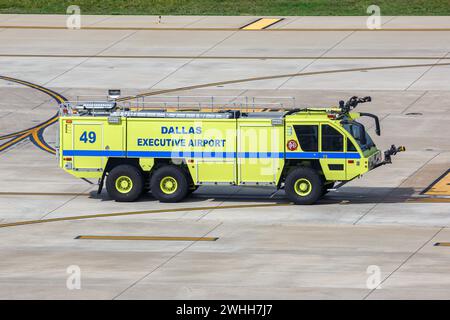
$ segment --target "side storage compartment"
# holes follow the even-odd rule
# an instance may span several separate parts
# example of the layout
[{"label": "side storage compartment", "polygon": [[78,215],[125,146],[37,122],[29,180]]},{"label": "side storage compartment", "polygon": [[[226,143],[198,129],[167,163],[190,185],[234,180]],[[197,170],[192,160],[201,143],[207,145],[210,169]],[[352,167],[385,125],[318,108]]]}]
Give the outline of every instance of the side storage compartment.
[{"label": "side storage compartment", "polygon": [[255,185],[256,184],[276,185],[284,166],[284,126],[281,119],[268,119],[248,118],[248,119],[238,119],[237,141],[238,177],[239,184]]},{"label": "side storage compartment", "polygon": [[127,131],[127,156],[131,158],[143,158],[166,159],[177,165],[184,163],[189,171],[194,184],[235,184],[237,175],[235,155],[236,151],[236,119],[179,119],[173,118],[169,119],[147,118],[128,118]]}]

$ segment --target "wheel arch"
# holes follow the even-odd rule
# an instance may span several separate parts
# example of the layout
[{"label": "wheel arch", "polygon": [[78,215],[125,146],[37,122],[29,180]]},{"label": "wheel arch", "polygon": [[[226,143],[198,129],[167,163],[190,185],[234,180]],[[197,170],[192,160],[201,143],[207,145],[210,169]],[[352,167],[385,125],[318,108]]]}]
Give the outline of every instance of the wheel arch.
[{"label": "wheel arch", "polygon": [[294,170],[298,168],[303,167],[311,168],[317,171],[320,176],[324,178],[324,175],[319,159],[289,159],[285,161],[284,167],[278,183],[278,188],[280,187],[283,182],[285,182],[286,177]]}]

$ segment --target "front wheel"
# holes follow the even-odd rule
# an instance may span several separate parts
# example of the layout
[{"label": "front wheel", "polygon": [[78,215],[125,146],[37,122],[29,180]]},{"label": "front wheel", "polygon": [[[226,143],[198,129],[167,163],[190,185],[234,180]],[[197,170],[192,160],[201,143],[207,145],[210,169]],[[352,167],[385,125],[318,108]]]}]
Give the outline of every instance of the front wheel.
[{"label": "front wheel", "polygon": [[286,178],[285,185],[285,191],[287,196],[290,200],[296,204],[306,205],[315,203],[322,195],[323,189],[323,183],[321,178],[317,171],[313,169],[304,167],[302,168],[298,168],[289,173]]},{"label": "front wheel", "polygon": [[156,170],[156,171],[152,176],[150,184],[152,193],[155,198],[162,202],[176,202],[180,201],[186,197],[189,190],[189,186],[188,179],[184,171],[180,168],[176,166],[172,165],[167,165]]},{"label": "front wheel", "polygon": [[116,201],[121,202],[128,202],[135,201],[142,193],[144,185],[144,179],[142,174],[140,170],[134,166],[128,165],[119,165],[110,171],[107,177],[106,184],[106,188],[108,193],[110,197]]}]

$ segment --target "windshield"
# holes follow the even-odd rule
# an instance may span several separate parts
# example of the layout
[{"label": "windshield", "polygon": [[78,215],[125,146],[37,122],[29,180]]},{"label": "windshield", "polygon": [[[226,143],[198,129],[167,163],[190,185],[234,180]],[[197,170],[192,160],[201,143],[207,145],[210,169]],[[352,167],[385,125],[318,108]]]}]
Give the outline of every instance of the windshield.
[{"label": "windshield", "polygon": [[[352,136],[356,141],[360,147],[362,151],[368,150],[369,149],[375,146],[374,142],[364,129],[364,126],[359,123],[355,121],[354,121],[343,124],[343,126]],[[361,140],[363,133],[365,136],[365,145]]]}]

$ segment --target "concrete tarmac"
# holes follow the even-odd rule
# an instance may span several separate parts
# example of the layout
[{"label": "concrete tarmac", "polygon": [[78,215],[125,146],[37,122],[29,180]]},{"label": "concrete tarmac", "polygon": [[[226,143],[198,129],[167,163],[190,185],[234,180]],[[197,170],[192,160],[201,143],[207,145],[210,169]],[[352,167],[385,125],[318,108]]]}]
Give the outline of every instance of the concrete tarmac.
[{"label": "concrete tarmac", "polygon": [[[359,111],[376,113],[381,118],[382,136],[375,136],[371,122],[365,123],[378,146],[384,150],[392,144],[405,145],[408,151],[396,156],[392,165],[380,168],[328,195],[315,206],[290,206],[282,191],[245,187],[201,187],[191,197],[178,204],[160,204],[150,194],[133,203],[115,203],[104,193],[96,195],[96,186],[74,178],[59,169],[53,156],[26,140],[0,152],[0,227],[2,258],[0,262],[0,299],[393,299],[448,299],[450,295],[450,263],[449,247],[433,245],[438,242],[450,242],[450,196],[432,197],[421,193],[450,167],[450,142],[446,129],[450,121],[450,92],[449,65],[438,65],[450,61],[450,31],[441,31],[450,27],[449,17],[383,17],[383,28],[396,28],[400,31],[362,31],[367,17],[289,17],[263,31],[238,31],[245,25],[260,17],[163,17],[160,25],[156,17],[100,16],[82,16],[85,25],[99,29],[64,30],[65,16],[0,15],[0,74],[45,86],[72,100],[84,94],[99,100],[109,88],[122,89],[123,96],[200,84],[208,85],[200,89],[170,92],[166,94],[228,97],[273,97],[268,101],[279,102],[279,96],[295,97],[297,106],[330,106],[353,95],[372,96],[374,102],[358,106]],[[57,104],[48,95],[15,82],[0,80],[0,136],[32,127],[55,115]],[[214,241],[82,240],[79,235],[197,237],[219,237]],[[317,71],[323,73],[215,85],[210,83],[237,79]],[[81,289],[68,289],[67,282],[71,265],[81,269]],[[57,131],[53,124],[44,131],[44,140],[53,147]],[[381,283],[376,290],[371,285],[373,270],[378,270]],[[10,226],[5,224],[40,219],[36,224]],[[360,71],[325,73],[331,70],[355,69]],[[296,29],[321,28],[326,30],[314,32]],[[363,70],[374,67],[395,67],[381,70]],[[135,30],[131,28],[158,28],[162,30]],[[401,66],[427,64],[420,67]]]}]

